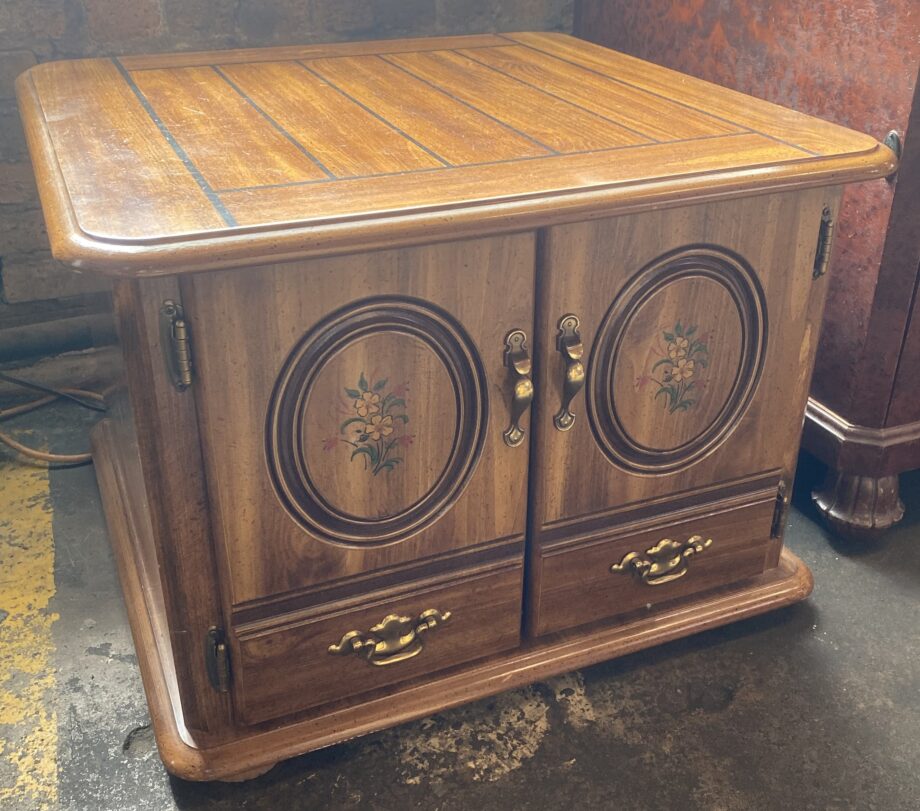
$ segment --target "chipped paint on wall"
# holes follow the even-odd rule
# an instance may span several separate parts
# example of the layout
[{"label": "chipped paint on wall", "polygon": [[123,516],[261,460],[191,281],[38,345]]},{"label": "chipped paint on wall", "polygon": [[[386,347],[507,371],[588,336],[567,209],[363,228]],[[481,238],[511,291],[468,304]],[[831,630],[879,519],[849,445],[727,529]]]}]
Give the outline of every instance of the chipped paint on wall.
[{"label": "chipped paint on wall", "polygon": [[58,617],[48,609],[55,592],[54,559],[48,473],[46,469],[0,462],[0,604],[3,620],[0,624],[0,807],[11,805],[36,809],[53,809],[57,803],[57,717],[54,709],[55,675],[52,664],[53,647],[51,629]]},{"label": "chipped paint on wall", "polygon": [[[892,129],[905,132],[920,61],[920,4],[913,0],[740,0],[730,3],[720,0],[647,0],[641,4],[625,0],[583,0],[576,31],[588,39],[647,60],[868,133],[880,140]],[[829,287],[823,331],[812,386],[812,395],[835,410],[846,411],[868,331],[894,189],[884,181],[849,185],[844,192],[832,259],[833,284]]]}]

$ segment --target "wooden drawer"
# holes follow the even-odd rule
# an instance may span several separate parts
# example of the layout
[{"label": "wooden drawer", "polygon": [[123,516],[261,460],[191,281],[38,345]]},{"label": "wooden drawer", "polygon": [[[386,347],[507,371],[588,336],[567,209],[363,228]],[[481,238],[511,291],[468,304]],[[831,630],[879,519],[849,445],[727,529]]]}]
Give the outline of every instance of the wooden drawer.
[{"label": "wooden drawer", "polygon": [[[519,644],[522,584],[522,565],[508,564],[458,580],[379,599],[284,623],[239,629],[233,656],[234,699],[238,718],[245,723],[256,723],[377,689],[515,647]],[[451,616],[433,629],[416,635],[416,641],[386,664],[373,664],[364,654],[372,645],[354,654],[347,639],[339,655],[330,654],[330,645],[337,645],[349,631],[368,632],[390,615],[411,620],[410,627],[417,627],[419,615],[432,609]],[[374,637],[381,640],[383,632],[377,629]],[[420,647],[415,655],[405,656]]]},{"label": "wooden drawer", "polygon": [[[541,569],[533,608],[531,634],[541,635],[627,613],[642,608],[650,610],[671,600],[763,573],[770,541],[775,499],[766,494],[753,503],[720,509],[712,507],[680,520],[636,527],[575,543],[562,544],[543,550],[536,563]],[[690,554],[679,567],[671,571],[672,579],[652,585],[643,581],[629,562],[621,573],[611,571],[612,564],[620,564],[628,553],[635,552],[643,559],[651,559],[647,552],[666,538],[682,544],[693,536],[712,542],[701,551]],[[684,574],[673,578],[685,566]]]}]

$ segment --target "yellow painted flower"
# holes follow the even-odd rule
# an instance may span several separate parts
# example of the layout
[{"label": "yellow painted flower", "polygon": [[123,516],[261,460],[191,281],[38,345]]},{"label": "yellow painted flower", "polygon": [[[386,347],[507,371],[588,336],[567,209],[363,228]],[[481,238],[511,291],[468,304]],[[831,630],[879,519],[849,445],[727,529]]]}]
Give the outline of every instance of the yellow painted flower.
[{"label": "yellow painted flower", "polygon": [[685,357],[687,354],[689,342],[687,338],[677,337],[673,341],[669,343],[667,349],[669,358],[675,361]]},{"label": "yellow painted flower", "polygon": [[671,379],[678,382],[682,380],[686,380],[692,377],[694,373],[695,364],[694,360],[680,359],[670,368],[669,372]]},{"label": "yellow painted flower", "polygon": [[383,416],[377,415],[372,417],[369,422],[365,425],[364,429],[369,438],[375,441],[387,436],[393,432],[393,419],[391,415]]},{"label": "yellow painted flower", "polygon": [[371,391],[367,391],[362,393],[361,397],[355,401],[355,408],[358,415],[365,418],[380,411],[380,395]]}]

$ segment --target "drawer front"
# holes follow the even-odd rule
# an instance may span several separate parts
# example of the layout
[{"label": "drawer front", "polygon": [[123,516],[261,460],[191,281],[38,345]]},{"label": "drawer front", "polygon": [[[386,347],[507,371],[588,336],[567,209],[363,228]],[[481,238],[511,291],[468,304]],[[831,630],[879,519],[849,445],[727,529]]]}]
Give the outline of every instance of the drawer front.
[{"label": "drawer front", "polygon": [[728,509],[702,511],[693,517],[577,543],[544,550],[536,563],[540,568],[531,633],[538,635],[558,631],[645,608],[649,610],[672,600],[763,573],[770,541],[775,498],[765,498],[754,503]]},{"label": "drawer front", "polygon": [[388,597],[301,620],[256,630],[241,630],[234,644],[234,700],[239,719],[245,723],[256,723],[374,690],[515,647],[520,641],[522,566],[518,563],[440,585],[412,590],[398,597]]}]

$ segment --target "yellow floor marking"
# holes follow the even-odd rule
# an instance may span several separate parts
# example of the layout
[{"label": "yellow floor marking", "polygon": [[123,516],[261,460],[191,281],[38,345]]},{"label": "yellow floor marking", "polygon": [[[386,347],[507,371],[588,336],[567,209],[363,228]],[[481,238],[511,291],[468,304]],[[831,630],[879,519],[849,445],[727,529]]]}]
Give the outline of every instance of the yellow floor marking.
[{"label": "yellow floor marking", "polygon": [[55,592],[52,520],[48,470],[0,460],[0,628],[0,808],[46,810],[57,806],[57,764],[58,730],[54,705],[55,674],[52,663],[53,645],[50,628],[58,616],[47,609]]}]

